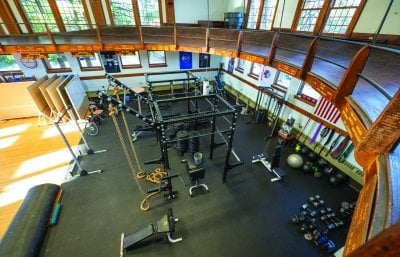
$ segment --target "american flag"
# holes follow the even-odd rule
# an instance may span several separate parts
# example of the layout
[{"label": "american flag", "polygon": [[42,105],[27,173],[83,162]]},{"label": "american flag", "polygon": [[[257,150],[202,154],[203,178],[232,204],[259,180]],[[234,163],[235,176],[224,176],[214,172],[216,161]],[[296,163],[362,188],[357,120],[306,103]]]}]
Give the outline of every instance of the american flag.
[{"label": "american flag", "polygon": [[336,123],[340,117],[341,113],[340,112],[334,105],[334,104],[322,97],[321,97],[315,108],[314,113],[316,115],[320,117],[333,123]]}]

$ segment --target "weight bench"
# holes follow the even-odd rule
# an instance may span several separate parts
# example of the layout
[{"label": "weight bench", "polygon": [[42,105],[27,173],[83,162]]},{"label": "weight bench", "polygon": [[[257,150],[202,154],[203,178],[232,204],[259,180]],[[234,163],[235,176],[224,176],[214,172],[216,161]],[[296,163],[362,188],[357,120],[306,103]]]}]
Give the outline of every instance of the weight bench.
[{"label": "weight bench", "polygon": [[273,182],[281,180],[286,174],[284,170],[277,165],[274,164],[279,163],[279,161],[280,155],[274,155],[272,162],[271,164],[268,160],[268,156],[266,153],[262,153],[254,156],[253,155],[252,162],[253,163],[261,162],[267,169],[267,170],[275,175],[275,177],[271,179],[271,182]]},{"label": "weight bench", "polygon": [[124,232],[121,236],[120,257],[123,257],[125,254],[125,250],[133,249],[142,245],[146,239],[161,233],[166,233],[168,239],[170,243],[176,243],[182,241],[182,238],[178,238],[174,239],[171,234],[175,231],[175,225],[178,221],[178,219],[173,217],[173,213],[171,208],[169,208],[167,214],[165,215],[159,220],[154,224],[150,224],[138,231],[126,237],[125,238]]},{"label": "weight bench", "polygon": [[197,165],[193,162],[192,157],[190,157],[181,161],[182,163],[186,163],[186,169],[193,185],[189,188],[189,192],[191,197],[193,196],[193,190],[198,188],[202,188],[208,192],[209,192],[208,186],[204,183],[200,183],[200,179],[203,179],[205,176],[205,170],[204,166],[200,164],[198,165]]}]

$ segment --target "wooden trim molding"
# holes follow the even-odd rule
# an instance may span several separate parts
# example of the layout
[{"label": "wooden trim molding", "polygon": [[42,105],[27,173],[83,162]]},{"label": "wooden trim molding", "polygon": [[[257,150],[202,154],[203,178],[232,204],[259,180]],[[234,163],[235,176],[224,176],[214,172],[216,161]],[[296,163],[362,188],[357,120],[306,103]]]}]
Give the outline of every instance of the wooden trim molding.
[{"label": "wooden trim molding", "polygon": [[14,5],[16,6],[17,10],[21,17],[24,23],[24,24],[28,31],[28,33],[34,33],[33,31],[30,23],[26,16],[24,11],[23,10],[22,6],[21,6],[19,1],[18,0],[14,0]]},{"label": "wooden trim molding", "polygon": [[54,18],[58,27],[61,33],[62,32],[66,32],[65,26],[63,21],[55,0],[49,0],[48,2],[54,16]]},{"label": "wooden trim molding", "polygon": [[355,13],[354,14],[352,19],[346,31],[345,35],[347,36],[351,35],[354,29],[365,6],[367,0],[361,0],[361,1]]}]

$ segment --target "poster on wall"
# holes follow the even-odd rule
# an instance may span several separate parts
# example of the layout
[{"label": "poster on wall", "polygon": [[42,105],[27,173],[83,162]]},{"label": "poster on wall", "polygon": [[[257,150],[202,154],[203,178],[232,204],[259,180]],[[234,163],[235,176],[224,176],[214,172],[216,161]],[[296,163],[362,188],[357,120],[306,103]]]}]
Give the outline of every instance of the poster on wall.
[{"label": "poster on wall", "polygon": [[228,73],[233,73],[234,68],[235,58],[230,58],[230,60],[229,60],[227,69]]},{"label": "poster on wall", "polygon": [[269,79],[271,76],[271,72],[268,68],[268,66],[261,66],[261,70],[259,78],[259,85],[262,87],[266,87],[270,86],[271,81],[270,83]]},{"label": "poster on wall", "polygon": [[102,52],[100,53],[104,68],[107,74],[108,73],[117,73],[121,72],[119,61],[119,59],[115,52],[113,51],[109,51],[105,52]]},{"label": "poster on wall", "polygon": [[179,52],[179,61],[180,69],[192,69],[192,53],[190,52]]},{"label": "poster on wall", "polygon": [[206,54],[200,53],[199,56],[199,68],[203,68],[210,67],[210,54]]}]

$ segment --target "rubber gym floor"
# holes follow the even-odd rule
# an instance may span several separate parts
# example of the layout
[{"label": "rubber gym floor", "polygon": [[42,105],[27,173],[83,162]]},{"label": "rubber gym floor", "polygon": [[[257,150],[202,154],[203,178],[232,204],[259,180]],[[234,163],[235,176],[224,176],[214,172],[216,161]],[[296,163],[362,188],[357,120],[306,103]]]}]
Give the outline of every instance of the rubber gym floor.
[{"label": "rubber gym floor", "polygon": [[[173,145],[169,149],[171,173],[180,173],[186,184],[186,187],[178,177],[172,180],[173,189],[179,191],[178,198],[171,200],[164,198],[162,193],[150,198],[151,208],[147,211],[140,211],[140,204],[143,199],[127,162],[111,117],[106,117],[99,129],[98,135],[85,137],[91,149],[96,150],[106,149],[106,152],[80,157],[81,165],[88,171],[102,169],[102,173],[82,177],[78,176],[62,185],[63,193],[61,200],[62,208],[57,225],[49,229],[41,256],[48,257],[69,257],[73,256],[92,257],[120,256],[121,234],[129,235],[147,226],[156,222],[172,208],[174,217],[180,219],[175,228],[174,237],[182,237],[183,241],[173,244],[169,243],[166,234],[149,239],[141,246],[125,252],[125,256],[164,256],[185,257],[210,256],[214,257],[253,256],[308,257],[330,256],[327,252],[304,238],[298,226],[291,224],[291,218],[300,212],[300,206],[308,201],[309,197],[318,194],[326,202],[325,206],[337,210],[342,201],[352,202],[357,200],[358,192],[346,184],[336,187],[329,184],[327,176],[317,179],[310,174],[304,174],[301,170],[289,168],[286,162],[287,156],[294,152],[294,145],[284,145],[280,164],[288,175],[280,181],[271,183],[272,175],[260,164],[251,164],[252,156],[262,152],[272,153],[276,139],[265,141],[264,137],[269,133],[267,125],[251,123],[251,117],[240,115],[234,137],[234,149],[244,164],[234,168],[228,172],[227,183],[221,183],[226,152],[226,146],[221,146],[215,150],[213,160],[208,160],[210,136],[200,139],[200,150],[203,154],[206,175],[202,182],[208,185],[210,192],[206,193],[200,189],[191,198],[188,192],[190,181],[184,165],[180,161],[186,157],[179,155]],[[142,132],[134,144],[143,169],[149,172],[161,166],[157,164],[143,165],[144,161],[160,158],[160,147],[153,132]],[[330,231],[328,237],[334,241],[338,250],[345,243],[348,225]],[[131,114],[126,115],[130,129],[135,125],[144,125]],[[144,180],[139,180],[144,190],[151,189],[158,186]],[[122,133],[127,134],[123,125],[123,118],[121,114],[117,118]],[[235,158],[231,155],[231,163],[235,163]],[[216,142],[221,141],[220,137],[216,135]],[[131,152],[131,160],[135,163]],[[127,147],[130,152],[129,142]]]}]

